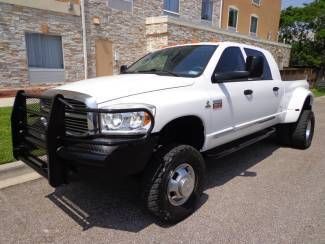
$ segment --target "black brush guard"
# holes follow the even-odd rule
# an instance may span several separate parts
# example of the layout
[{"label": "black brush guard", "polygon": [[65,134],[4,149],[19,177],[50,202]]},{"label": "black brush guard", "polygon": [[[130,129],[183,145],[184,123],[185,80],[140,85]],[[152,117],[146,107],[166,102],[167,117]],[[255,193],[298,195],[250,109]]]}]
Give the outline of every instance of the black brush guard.
[{"label": "black brush guard", "polygon": [[[67,145],[71,146],[79,143],[83,144],[109,146],[113,146],[147,140],[154,126],[154,118],[152,114],[149,110],[144,108],[120,109],[93,109],[87,108],[83,109],[77,108],[67,102],[62,95],[58,95],[50,97],[28,94],[23,91],[19,91],[16,96],[11,119],[13,154],[17,160],[21,160],[31,167],[40,174],[48,179],[50,185],[56,187],[67,182],[67,164],[64,159],[60,158],[58,151]],[[148,131],[145,135],[129,136],[109,136],[101,133],[100,116],[101,113],[110,113],[135,112],[138,111],[143,111],[149,114],[152,122]],[[70,113],[92,113],[98,122],[96,128],[87,135],[67,135],[65,128],[65,109],[68,108]],[[50,101],[51,106],[49,111],[42,110],[42,100]]]}]

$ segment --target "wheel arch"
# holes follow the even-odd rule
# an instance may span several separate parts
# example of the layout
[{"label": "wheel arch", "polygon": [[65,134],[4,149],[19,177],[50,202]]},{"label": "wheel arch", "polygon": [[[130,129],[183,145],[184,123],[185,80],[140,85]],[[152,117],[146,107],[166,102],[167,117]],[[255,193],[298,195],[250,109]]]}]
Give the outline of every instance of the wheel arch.
[{"label": "wheel arch", "polygon": [[205,141],[205,128],[203,120],[199,116],[195,115],[185,115],[187,116],[182,116],[174,119],[165,124],[159,132],[158,131],[159,136],[159,140],[158,144],[162,145],[166,145],[171,143],[175,143],[186,144],[192,146],[198,150],[202,149]]},{"label": "wheel arch", "polygon": [[306,89],[296,89],[293,93],[289,101],[287,109],[283,123],[292,123],[297,122],[303,110],[312,110],[314,99],[312,92]]},{"label": "wheel arch", "polygon": [[305,100],[303,104],[302,110],[312,110],[312,109],[313,104],[314,98],[311,94],[309,95],[305,98]]}]

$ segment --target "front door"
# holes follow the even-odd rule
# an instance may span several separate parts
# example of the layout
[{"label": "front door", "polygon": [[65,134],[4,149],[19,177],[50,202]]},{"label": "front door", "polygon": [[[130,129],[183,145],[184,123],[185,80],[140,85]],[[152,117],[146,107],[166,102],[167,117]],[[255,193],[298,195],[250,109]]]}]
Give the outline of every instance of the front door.
[{"label": "front door", "polygon": [[97,39],[96,42],[95,46],[96,50],[96,77],[103,76],[113,75],[113,57],[112,42],[108,40],[101,39]]}]

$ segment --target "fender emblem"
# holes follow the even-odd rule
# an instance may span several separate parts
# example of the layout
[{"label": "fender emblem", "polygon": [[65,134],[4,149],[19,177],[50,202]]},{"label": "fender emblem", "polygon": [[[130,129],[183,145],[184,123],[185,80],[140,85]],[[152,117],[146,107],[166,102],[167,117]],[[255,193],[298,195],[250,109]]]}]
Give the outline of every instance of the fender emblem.
[{"label": "fender emblem", "polygon": [[221,109],[223,104],[222,103],[222,99],[217,99],[219,100],[214,100],[213,103],[213,110],[216,110]]},{"label": "fender emblem", "polygon": [[211,106],[210,101],[207,101],[205,107],[206,108],[211,108]]}]

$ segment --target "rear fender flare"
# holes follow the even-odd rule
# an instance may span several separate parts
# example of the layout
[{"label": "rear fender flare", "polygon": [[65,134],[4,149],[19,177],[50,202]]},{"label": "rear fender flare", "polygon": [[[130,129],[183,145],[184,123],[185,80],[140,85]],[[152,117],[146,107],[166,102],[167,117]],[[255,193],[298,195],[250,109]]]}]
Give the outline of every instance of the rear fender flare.
[{"label": "rear fender flare", "polygon": [[297,122],[303,109],[307,108],[311,109],[313,104],[314,98],[312,93],[310,90],[303,88],[297,88],[293,93],[288,103],[287,110],[285,114],[283,123],[292,123]]}]

